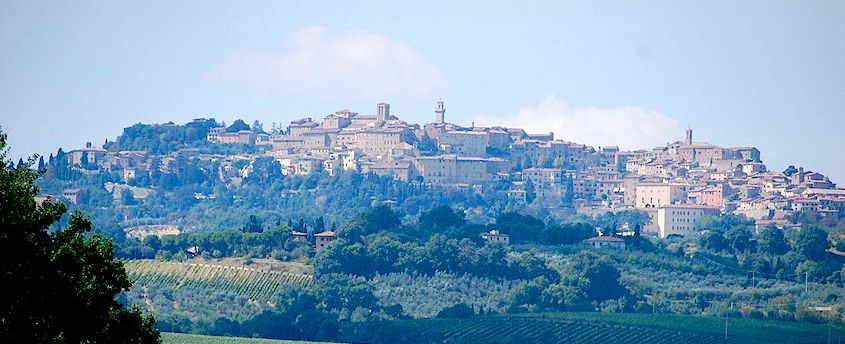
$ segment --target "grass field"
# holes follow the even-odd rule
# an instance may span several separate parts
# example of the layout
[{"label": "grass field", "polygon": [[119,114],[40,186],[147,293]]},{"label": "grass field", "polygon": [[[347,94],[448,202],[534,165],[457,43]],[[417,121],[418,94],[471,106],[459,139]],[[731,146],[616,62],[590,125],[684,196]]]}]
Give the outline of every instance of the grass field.
[{"label": "grass field", "polygon": [[253,300],[272,301],[284,285],[291,284],[303,285],[311,282],[311,275],[296,274],[271,270],[232,266],[190,263],[176,262],[163,262],[152,260],[131,260],[124,263],[130,278],[136,286],[145,286],[150,285],[171,288],[208,288],[232,293],[248,297]]},{"label": "grass field", "polygon": [[326,343],[324,342],[295,341],[285,340],[258,339],[252,338],[224,337],[216,336],[209,336],[188,334],[168,333],[162,333],[163,344],[311,344]]}]

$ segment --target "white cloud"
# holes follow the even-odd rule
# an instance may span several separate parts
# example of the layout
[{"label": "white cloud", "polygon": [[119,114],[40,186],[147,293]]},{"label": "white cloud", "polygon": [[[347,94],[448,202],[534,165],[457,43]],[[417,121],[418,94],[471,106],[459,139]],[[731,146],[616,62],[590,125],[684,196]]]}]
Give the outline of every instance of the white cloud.
[{"label": "white cloud", "polygon": [[482,126],[499,125],[524,128],[528,133],[541,133],[554,132],[557,139],[597,146],[617,145],[624,149],[649,149],[683,137],[683,133],[677,120],[660,112],[652,111],[633,106],[603,107],[588,106],[576,107],[569,105],[558,96],[550,95],[543,99],[538,105],[520,109],[516,114],[501,116],[480,115],[474,118],[475,123]]},{"label": "white cloud", "polygon": [[260,51],[240,51],[233,53],[210,73],[209,78],[214,81],[243,83],[261,91],[277,91],[304,94],[316,92],[328,92],[379,99],[393,95],[408,96],[430,96],[443,88],[447,83],[445,75],[439,68],[427,61],[423,54],[406,44],[383,35],[364,31],[332,32],[324,27],[304,27],[290,34],[281,50],[272,52]]}]

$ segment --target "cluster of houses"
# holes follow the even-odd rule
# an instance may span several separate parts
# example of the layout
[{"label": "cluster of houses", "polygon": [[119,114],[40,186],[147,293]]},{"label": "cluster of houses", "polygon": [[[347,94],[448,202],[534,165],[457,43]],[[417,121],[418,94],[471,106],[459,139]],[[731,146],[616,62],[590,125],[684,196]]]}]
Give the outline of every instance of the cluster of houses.
[{"label": "cluster of houses", "polygon": [[[401,181],[420,183],[432,188],[475,190],[481,192],[493,186],[506,188],[508,197],[521,202],[541,202],[546,208],[570,207],[587,214],[634,209],[649,213],[653,221],[642,232],[662,237],[698,233],[701,218],[727,212],[745,215],[759,225],[795,226],[787,220],[796,211],[813,211],[825,216],[837,216],[845,210],[845,190],[838,188],[825,175],[799,168],[782,172],[768,171],[755,147],[723,147],[693,140],[692,130],[688,129],[684,140],[647,150],[624,151],[615,146],[595,147],[556,139],[553,133],[530,134],[519,128],[463,126],[447,122],[444,102],[437,101],[434,111],[434,122],[422,126],[403,121],[391,113],[390,103],[377,104],[375,115],[364,115],[346,109],[324,116],[321,121],[310,117],[290,121],[287,130],[272,134],[243,130],[228,132],[226,127],[212,128],[206,138],[212,144],[238,143],[266,147],[260,154],[201,154],[198,149],[185,148],[163,156],[154,156],[144,151],[108,151],[90,146],[67,153],[70,165],[97,165],[112,171],[120,171],[125,183],[156,169],[165,172],[178,168],[180,161],[194,159],[218,162],[220,181],[236,184],[253,173],[264,173],[255,168],[256,159],[269,157],[278,162],[283,175],[307,175],[319,172],[333,174],[342,171],[377,174]],[[68,199],[75,200],[75,190],[65,190]],[[145,196],[143,190],[131,189],[139,197]]]}]

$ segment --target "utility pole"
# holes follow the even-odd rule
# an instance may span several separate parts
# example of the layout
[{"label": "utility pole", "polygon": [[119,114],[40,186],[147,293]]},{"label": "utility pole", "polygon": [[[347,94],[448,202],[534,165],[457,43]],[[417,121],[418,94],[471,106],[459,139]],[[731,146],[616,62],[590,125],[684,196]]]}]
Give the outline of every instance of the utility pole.
[{"label": "utility pole", "polygon": [[654,285],[654,281],[652,281],[651,290],[652,295],[651,299],[653,311],[653,314],[656,314],[656,301],[657,293],[656,293]]},{"label": "utility pole", "polygon": [[806,271],[805,274],[805,293],[809,292],[808,291],[808,275],[809,271]]},{"label": "utility pole", "polygon": [[725,315],[725,339],[727,342],[728,334],[728,313],[726,310]]}]

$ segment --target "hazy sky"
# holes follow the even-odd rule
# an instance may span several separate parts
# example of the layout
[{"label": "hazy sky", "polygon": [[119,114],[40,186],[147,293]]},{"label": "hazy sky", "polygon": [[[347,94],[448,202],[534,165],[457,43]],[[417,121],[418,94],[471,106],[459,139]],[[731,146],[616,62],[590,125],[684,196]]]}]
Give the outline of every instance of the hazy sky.
[{"label": "hazy sky", "polygon": [[726,146],[757,146],[770,169],[781,170],[790,163],[830,175],[835,182],[845,183],[845,1],[816,2],[752,1],[584,2],[479,1],[475,2],[242,1],[94,2],[5,1],[0,1],[0,126],[9,131],[13,157],[81,147],[88,140],[100,145],[131,124],[172,121],[183,123],[197,117],[212,117],[231,123],[235,118],[258,119],[266,125],[306,116],[320,118],[343,107],[371,115],[380,101],[390,102],[392,113],[411,122],[432,122],[435,100],[444,98],[450,122],[520,126],[536,132],[556,131],[557,138],[594,145],[619,145],[628,149],[652,147],[682,138],[685,127],[693,127],[696,139]]}]

